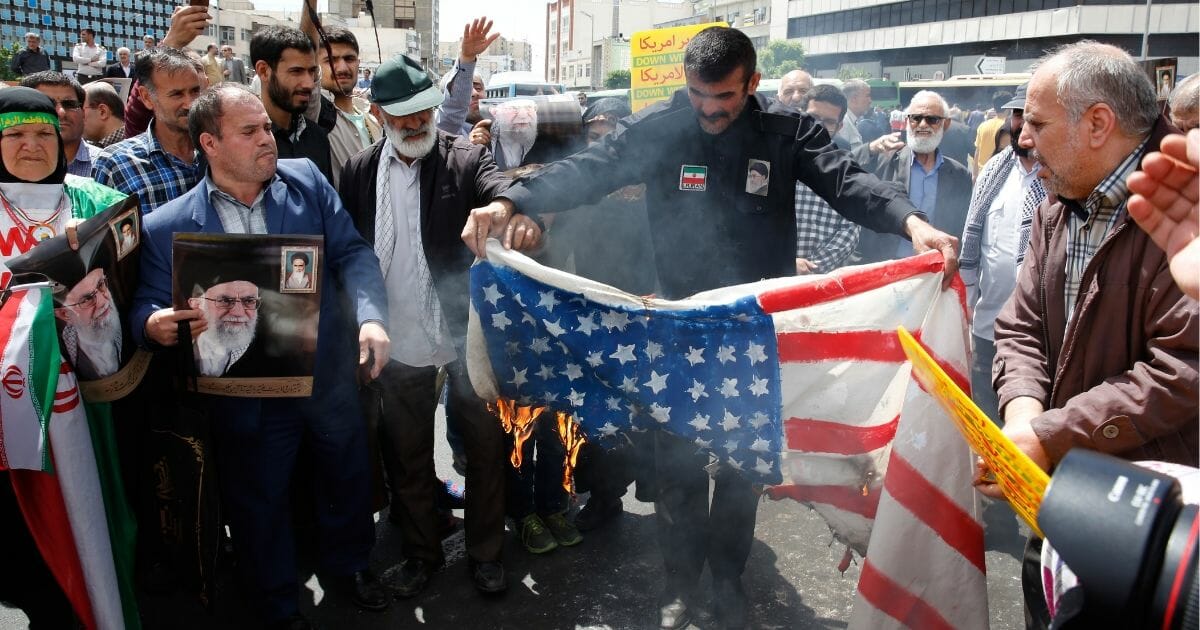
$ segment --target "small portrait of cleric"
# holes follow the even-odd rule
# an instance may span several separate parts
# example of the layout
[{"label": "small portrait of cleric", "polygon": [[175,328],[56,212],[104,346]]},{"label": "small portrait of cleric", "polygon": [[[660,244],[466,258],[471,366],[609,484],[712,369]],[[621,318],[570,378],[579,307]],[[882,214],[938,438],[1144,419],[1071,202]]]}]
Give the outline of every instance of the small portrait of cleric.
[{"label": "small portrait of cleric", "polygon": [[315,248],[285,248],[282,252],[280,291],[284,293],[311,293],[316,291],[316,261],[317,253]]},{"label": "small portrait of cleric", "polygon": [[[173,249],[174,307],[201,311],[206,327],[193,341],[192,352],[197,376],[224,379],[277,379],[283,377],[311,377],[314,367],[319,309],[319,281],[314,267],[320,253],[319,245],[299,236],[176,234]],[[287,276],[282,276],[281,259],[288,260]]]},{"label": "small portrait of cleric", "polygon": [[122,215],[113,220],[110,224],[117,247],[117,253],[118,259],[122,259],[137,246],[140,236],[138,222],[139,216],[136,210]]}]

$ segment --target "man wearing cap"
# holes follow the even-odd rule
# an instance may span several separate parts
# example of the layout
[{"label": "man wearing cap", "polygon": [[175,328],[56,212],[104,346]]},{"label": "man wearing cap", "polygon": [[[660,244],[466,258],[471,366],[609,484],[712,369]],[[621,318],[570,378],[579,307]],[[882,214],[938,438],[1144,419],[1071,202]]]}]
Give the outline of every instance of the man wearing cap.
[{"label": "man wearing cap", "polygon": [[26,47],[15,54],[10,61],[10,70],[20,76],[51,70],[48,54],[40,47],[41,39],[37,33],[30,32],[25,34]]},{"label": "man wearing cap", "polygon": [[[377,377],[389,352],[387,302],[375,256],[357,233],[329,183],[309,160],[277,160],[271,121],[258,98],[242,85],[227,82],[205,92],[192,105],[189,115],[190,134],[210,165],[207,174],[192,190],[144,217],[140,283],[135,295],[131,318],[135,340],[146,349],[162,350],[179,344],[178,321],[190,322],[192,335],[201,334],[209,325],[200,309],[172,309],[172,235],[177,232],[264,234],[311,234],[324,236],[324,253],[317,273],[328,279],[322,292],[312,396],[308,398],[205,398],[218,446],[218,473],[231,523],[239,567],[256,607],[269,627],[311,628],[300,614],[295,547],[288,492],[301,445],[311,451],[319,548],[317,572],[325,591],[350,598],[360,609],[383,610],[390,599],[368,570],[368,555],[375,539],[371,513],[366,433],[357,395],[356,368],[366,380]],[[232,314],[257,309],[257,286],[228,286],[220,295],[207,295]],[[355,348],[346,330],[358,330]]]},{"label": "man wearing cap", "polygon": [[992,386],[992,365],[995,353],[993,328],[996,316],[1015,288],[1017,273],[1025,257],[1035,210],[1047,194],[1038,177],[1040,165],[1019,142],[1024,122],[1023,114],[1028,84],[1023,84],[1004,106],[1011,111],[1009,122],[1012,133],[1011,145],[989,160],[976,179],[961,242],[961,275],[967,287],[969,305],[974,313],[971,326],[974,351],[971,376],[972,398],[987,415],[1001,424],[995,390]]},{"label": "man wearing cap", "polygon": [[[443,559],[434,506],[435,475],[433,457],[434,412],[437,404],[436,377],[438,367],[447,366],[454,405],[464,418],[467,460],[466,543],[469,566],[475,585],[484,592],[500,592],[506,587],[500,556],[504,532],[504,441],[500,425],[473,394],[461,360],[468,312],[468,271],[473,255],[457,240],[472,206],[488,202],[507,188],[509,181],[499,174],[488,150],[436,129],[433,122],[434,110],[445,96],[417,63],[402,55],[379,66],[371,87],[372,113],[384,124],[385,140],[351,158],[342,172],[341,197],[360,232],[375,249],[391,306],[389,326],[396,340],[378,383],[383,407],[393,410],[383,418],[381,447],[392,488],[391,520],[402,530],[404,563],[394,585],[401,597],[419,594]],[[534,246],[541,235],[536,223],[522,222],[520,245]]]}]

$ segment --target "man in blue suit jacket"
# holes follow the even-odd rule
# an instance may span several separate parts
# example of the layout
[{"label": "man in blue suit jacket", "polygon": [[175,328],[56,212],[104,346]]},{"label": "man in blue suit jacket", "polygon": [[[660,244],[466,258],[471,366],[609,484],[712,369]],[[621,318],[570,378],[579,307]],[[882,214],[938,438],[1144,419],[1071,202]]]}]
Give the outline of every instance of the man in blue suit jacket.
[{"label": "man in blue suit jacket", "polygon": [[[140,282],[133,306],[134,337],[142,347],[158,350],[178,344],[178,321],[188,321],[195,336],[207,327],[200,310],[172,310],[172,238],[178,232],[324,235],[325,254],[317,272],[327,279],[321,297],[317,360],[311,399],[206,397],[218,454],[218,472],[241,568],[269,627],[307,628],[310,624],[299,614],[295,554],[288,499],[289,484],[303,436],[311,448],[319,550],[319,575],[326,590],[347,595],[362,609],[386,609],[390,597],[367,570],[368,555],[374,540],[366,432],[357,396],[356,367],[375,379],[388,358],[390,342],[383,324],[387,319],[386,295],[377,257],[357,232],[335,192],[313,164],[305,159],[278,161],[271,123],[260,101],[243,86],[227,83],[206,92],[192,104],[188,125],[194,144],[206,154],[210,169],[206,177],[185,194],[144,217]],[[358,349],[352,343],[350,316],[358,331]]]}]

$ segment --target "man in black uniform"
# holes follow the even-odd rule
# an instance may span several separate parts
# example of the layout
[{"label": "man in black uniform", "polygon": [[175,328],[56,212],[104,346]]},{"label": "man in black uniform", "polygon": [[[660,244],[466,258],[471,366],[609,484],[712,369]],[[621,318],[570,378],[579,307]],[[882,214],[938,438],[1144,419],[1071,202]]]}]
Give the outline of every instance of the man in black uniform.
[{"label": "man in black uniform", "polygon": [[[677,298],[723,286],[794,274],[796,237],[794,218],[795,181],[803,182],[846,217],[871,229],[910,236],[919,251],[939,249],[947,260],[947,278],[957,272],[956,239],[931,227],[908,201],[903,191],[859,169],[846,152],[837,149],[820,123],[804,113],[767,114],[767,99],[754,94],[760,78],[751,41],[736,29],[712,27],[694,36],[683,57],[687,88],[619,123],[614,134],[565,160],[551,164],[525,182],[516,184],[488,206],[474,210],[463,232],[463,240],[479,255],[489,234],[520,243],[528,228],[509,220],[516,209],[532,215],[595,202],[618,187],[645,182],[651,236],[664,297]],[[691,618],[692,597],[706,558],[713,575],[716,618],[721,628],[745,627],[748,608],[740,579],[753,537],[757,499],[749,483],[731,470],[718,466],[711,510],[707,507],[706,455],[697,455],[694,444],[667,434],[656,436],[656,513],[667,578],[659,615],[661,628],[685,627]],[[754,163],[769,164],[766,196],[747,191],[747,170]]]}]

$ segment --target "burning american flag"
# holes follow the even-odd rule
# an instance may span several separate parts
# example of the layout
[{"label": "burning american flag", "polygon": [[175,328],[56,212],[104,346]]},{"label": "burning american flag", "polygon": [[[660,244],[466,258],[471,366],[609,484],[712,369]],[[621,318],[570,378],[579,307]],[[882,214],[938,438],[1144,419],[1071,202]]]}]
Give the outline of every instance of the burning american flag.
[{"label": "burning american flag", "polygon": [[589,438],[603,443],[626,431],[664,430],[682,436],[764,488],[771,498],[791,498],[811,506],[825,518],[837,538],[865,557],[851,627],[978,628],[988,625],[982,528],[976,518],[971,452],[946,414],[914,381],[894,330],[907,327],[966,390],[969,371],[964,287],[956,278],[953,291],[941,291],[943,261],[937,253],[815,276],[776,279],[713,290],[675,301],[641,298],[586,279],[549,268],[489,240],[488,259],[472,267],[469,375],[480,398],[572,414]]}]

